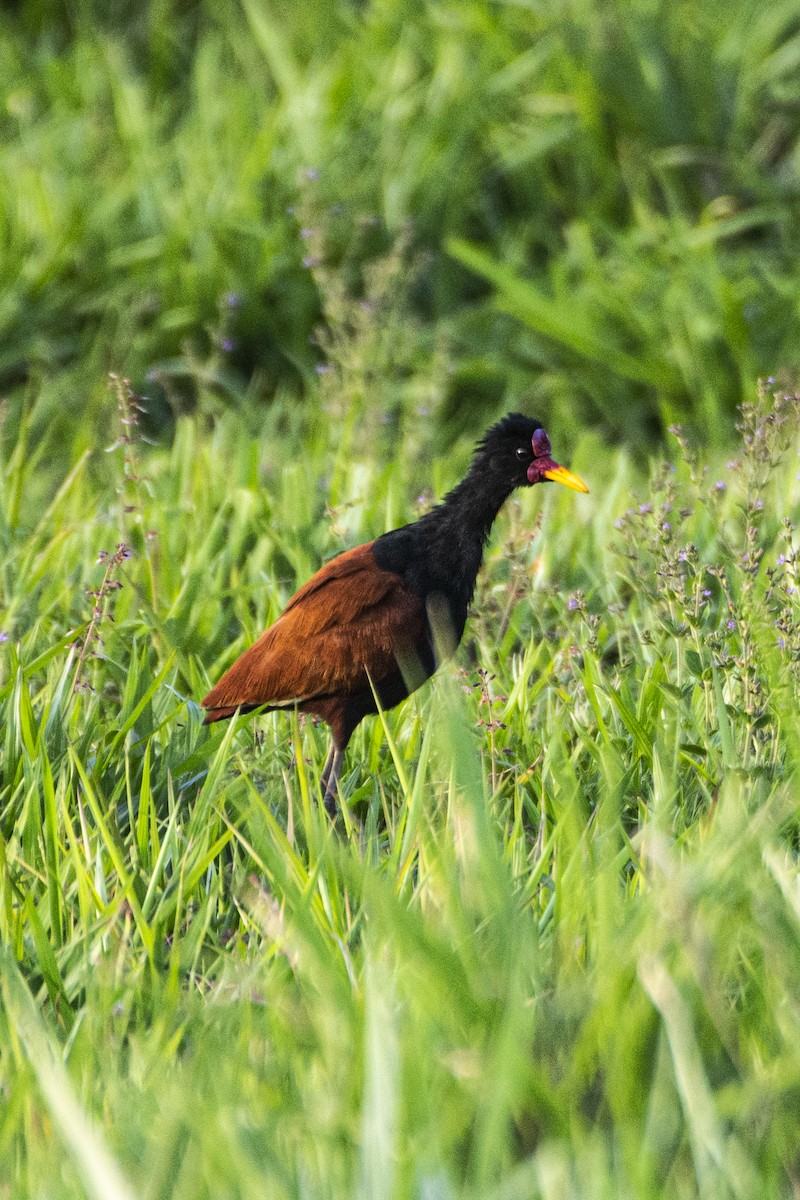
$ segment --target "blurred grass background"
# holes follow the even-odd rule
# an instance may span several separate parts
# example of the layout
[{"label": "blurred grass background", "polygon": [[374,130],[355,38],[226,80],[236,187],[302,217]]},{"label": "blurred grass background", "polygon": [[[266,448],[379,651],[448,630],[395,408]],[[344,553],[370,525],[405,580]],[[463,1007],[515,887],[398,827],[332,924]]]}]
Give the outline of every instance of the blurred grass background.
[{"label": "blurred grass background", "polygon": [[[798,899],[800,610],[797,354],[800,3],[399,3],[37,3],[18,0],[0,21],[0,1198],[409,1197],[419,1200],[795,1197],[800,1193],[800,903]],[[283,713],[204,730],[196,701],[324,559],[421,513],[461,477],[477,434],[509,407],[545,419],[557,454],[590,482],[589,498],[541,487],[513,498],[498,520],[458,660],[403,706],[358,728],[342,777],[348,806],[333,832],[317,799],[325,729]]]},{"label": "blurred grass background", "polygon": [[418,266],[410,304],[426,331],[448,348],[444,412],[455,426],[528,403],[551,424],[564,418],[647,449],[674,419],[694,421],[704,440],[723,441],[755,377],[798,366],[799,15],[797,2],[587,3],[410,2],[290,4],[229,0],[208,4],[162,1],[128,9],[86,0],[48,4],[21,0],[3,10],[0,61],[2,291],[0,295],[0,385],[6,394],[44,377],[54,390],[49,425],[72,440],[91,390],[109,366],[142,383],[156,371],[174,409],[193,409],[203,377],[223,405],[305,395],[319,358],[313,338],[325,305],[308,267],[307,236],[324,235],[327,262],[346,265],[351,301],[360,299],[363,269],[404,235]]}]

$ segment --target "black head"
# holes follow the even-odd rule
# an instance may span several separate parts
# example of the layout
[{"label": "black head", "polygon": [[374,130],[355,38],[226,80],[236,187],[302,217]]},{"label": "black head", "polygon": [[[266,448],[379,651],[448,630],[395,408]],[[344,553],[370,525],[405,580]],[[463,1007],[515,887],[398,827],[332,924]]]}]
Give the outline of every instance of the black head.
[{"label": "black head", "polygon": [[549,438],[540,422],[518,413],[510,413],[489,429],[477,448],[476,462],[511,489],[546,481],[559,482],[577,491],[588,492],[586,484],[575,475],[552,459]]}]

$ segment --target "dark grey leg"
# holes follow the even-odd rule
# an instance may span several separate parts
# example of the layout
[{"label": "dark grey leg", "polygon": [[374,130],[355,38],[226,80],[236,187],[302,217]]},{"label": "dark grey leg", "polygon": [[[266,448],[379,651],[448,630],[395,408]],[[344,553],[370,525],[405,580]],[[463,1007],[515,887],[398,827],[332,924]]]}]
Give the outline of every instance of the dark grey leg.
[{"label": "dark grey leg", "polygon": [[332,739],[328,752],[321,777],[321,784],[325,809],[331,817],[335,817],[337,810],[337,787],[343,760],[343,750],[338,749]]}]

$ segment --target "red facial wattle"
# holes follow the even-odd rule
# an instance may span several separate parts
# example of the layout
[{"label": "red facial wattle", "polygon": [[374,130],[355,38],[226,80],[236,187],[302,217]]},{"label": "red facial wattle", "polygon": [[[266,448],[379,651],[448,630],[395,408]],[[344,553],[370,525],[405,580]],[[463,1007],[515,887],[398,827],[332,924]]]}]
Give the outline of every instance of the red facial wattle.
[{"label": "red facial wattle", "polygon": [[551,481],[560,483],[579,492],[588,493],[588,487],[578,476],[553,460],[551,456],[551,446],[549,438],[544,429],[537,429],[532,436],[532,447],[534,458],[527,470],[527,477],[530,484],[546,481]]},{"label": "red facial wattle", "polygon": [[532,447],[535,458],[542,458],[549,457],[551,453],[551,445],[549,437],[544,429],[540,428],[535,431],[532,436]]}]

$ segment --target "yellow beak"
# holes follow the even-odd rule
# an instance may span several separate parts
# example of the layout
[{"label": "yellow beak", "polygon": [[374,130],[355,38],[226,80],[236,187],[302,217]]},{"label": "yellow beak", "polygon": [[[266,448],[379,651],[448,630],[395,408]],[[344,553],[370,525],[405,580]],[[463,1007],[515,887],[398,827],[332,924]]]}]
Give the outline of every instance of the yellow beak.
[{"label": "yellow beak", "polygon": [[558,465],[551,469],[546,470],[542,473],[544,478],[561,484],[579,492],[589,494],[589,487],[576,475],[565,467]]}]

